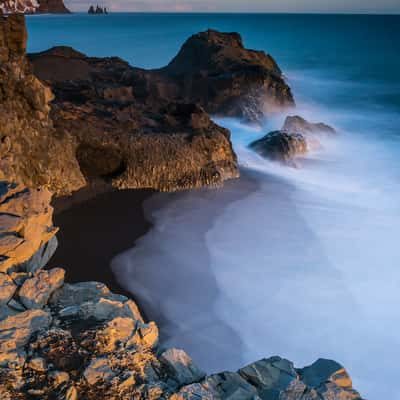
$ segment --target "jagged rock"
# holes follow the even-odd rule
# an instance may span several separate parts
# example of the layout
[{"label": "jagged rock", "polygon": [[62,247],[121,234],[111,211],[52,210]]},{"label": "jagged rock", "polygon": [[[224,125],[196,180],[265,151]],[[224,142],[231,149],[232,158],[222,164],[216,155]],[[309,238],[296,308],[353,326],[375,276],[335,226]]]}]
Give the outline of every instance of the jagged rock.
[{"label": "jagged rock", "polygon": [[[77,306],[87,302],[95,302],[102,298],[122,302],[127,302],[128,300],[125,296],[117,295],[111,292],[107,286],[102,283],[96,282],[80,282],[82,283],[70,284],[66,284],[54,293],[50,301],[50,304],[57,307],[62,308],[73,306]],[[136,308],[137,318],[138,320],[140,314],[139,310]]]},{"label": "jagged rock", "polygon": [[63,384],[68,382],[70,378],[68,373],[67,372],[59,371],[50,371],[48,375],[50,380],[51,380],[53,386],[57,388],[59,386]]},{"label": "jagged rock", "polygon": [[12,279],[6,274],[0,273],[0,308],[4,306],[10,301],[14,294],[17,288]]},{"label": "jagged rock", "polygon": [[160,359],[161,362],[164,363],[179,386],[187,385],[199,381],[205,377],[205,373],[198,368],[193,362],[193,361],[183,350],[175,349],[169,349],[161,354]]},{"label": "jagged rock", "polygon": [[300,376],[305,385],[315,390],[322,398],[327,400],[331,399],[360,400],[361,398],[359,394],[352,387],[352,382],[346,370],[338,363],[332,360],[320,359],[311,365],[302,369],[298,370]]},{"label": "jagged rock", "polygon": [[203,385],[196,383],[184,387],[170,397],[170,400],[200,400],[198,399],[207,400],[222,400],[222,397],[215,392],[209,388]]},{"label": "jagged rock", "polygon": [[182,98],[186,101],[200,103],[209,113],[227,116],[242,117],[251,120],[260,120],[264,113],[275,109],[293,106],[294,102],[290,89],[285,82],[281,71],[273,58],[261,51],[248,50],[244,46],[241,36],[237,33],[223,33],[213,30],[209,30],[194,35],[187,40],[176,57],[172,60],[168,66],[159,70],[159,76],[150,72],[149,77],[159,88],[158,93],[163,96]]},{"label": "jagged rock", "polygon": [[288,116],[286,119],[282,128],[283,131],[291,133],[298,133],[304,135],[317,133],[334,134],[336,133],[336,130],[330,126],[323,123],[311,123],[299,116]]},{"label": "jagged rock", "polygon": [[35,13],[37,8],[39,5],[36,0],[0,0],[0,14],[13,14],[17,13],[26,14],[30,14]]},{"label": "jagged rock", "polygon": [[260,139],[255,141],[250,144],[250,148],[252,149],[262,156],[269,159],[282,162],[286,164],[292,165],[295,158],[302,155],[306,154],[308,149],[306,140],[302,134],[290,134],[283,131],[275,131],[268,134]]},{"label": "jagged rock", "polygon": [[204,384],[207,387],[209,387],[223,399],[236,400],[234,399],[250,400],[254,400],[259,399],[258,394],[256,388],[243,379],[239,374],[230,372],[223,372],[223,373],[212,375],[205,379]]},{"label": "jagged rock", "polygon": [[77,389],[73,386],[72,386],[67,389],[65,397],[65,400],[78,400],[78,393]]},{"label": "jagged rock", "polygon": [[17,182],[26,187],[33,188],[44,186],[59,194],[67,194],[85,185],[85,181],[75,156],[75,145],[73,139],[63,132],[55,133],[49,115],[49,102],[53,96],[49,88],[38,80],[31,72],[31,68],[25,57],[27,35],[23,15],[12,15],[6,18],[0,15],[0,124],[1,128],[0,139],[0,181]]},{"label": "jagged rock", "polygon": [[18,311],[11,307],[7,305],[2,305],[4,306],[0,306],[0,320],[2,320],[10,316],[16,315],[18,312]]},{"label": "jagged rock", "polygon": [[46,360],[40,357],[36,357],[36,358],[31,359],[28,364],[28,367],[32,370],[39,372],[46,372],[47,370],[47,365]]},{"label": "jagged rock", "polygon": [[279,398],[279,393],[284,391],[291,385],[292,381],[297,379],[298,377],[292,363],[279,357],[273,357],[268,359],[264,359],[249,365],[239,370],[239,374],[250,383],[257,388],[258,391],[266,395],[270,395],[272,399],[275,394],[277,399]]},{"label": "jagged rock", "polygon": [[53,238],[57,231],[53,226],[52,221],[53,208],[50,206],[51,194],[45,189],[29,190],[18,185],[7,182],[0,182],[0,215],[5,216],[13,215],[14,219],[13,223],[0,226],[0,272],[11,272],[11,268],[18,266],[28,272],[34,256],[43,247]]},{"label": "jagged rock", "polygon": [[99,382],[104,382],[111,381],[115,375],[112,370],[110,366],[107,358],[98,358],[93,360],[83,373],[85,378],[90,385],[94,385]]},{"label": "jagged rock", "polygon": [[51,318],[50,314],[41,310],[30,310],[9,317],[3,320],[0,320],[0,366],[6,366],[12,363],[20,364],[25,358],[24,347],[35,333],[48,328],[51,322]]},{"label": "jagged rock", "polygon": [[60,268],[55,268],[48,271],[41,271],[34,277],[25,281],[19,292],[19,297],[23,305],[28,309],[41,308],[46,305],[52,293],[64,284],[65,271]]}]

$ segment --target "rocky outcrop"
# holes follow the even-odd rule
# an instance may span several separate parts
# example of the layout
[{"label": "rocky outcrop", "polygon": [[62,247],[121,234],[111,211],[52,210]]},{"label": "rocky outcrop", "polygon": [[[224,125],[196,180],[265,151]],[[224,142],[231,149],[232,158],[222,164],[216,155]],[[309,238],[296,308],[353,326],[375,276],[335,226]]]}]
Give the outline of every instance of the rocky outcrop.
[{"label": "rocky outcrop", "polygon": [[286,119],[282,128],[283,131],[291,133],[296,133],[304,135],[315,134],[326,134],[331,135],[336,133],[336,130],[332,127],[324,123],[312,123],[299,116],[288,116]]},{"label": "rocky outcrop", "polygon": [[36,13],[55,14],[66,14],[70,13],[70,11],[65,5],[63,0],[38,0],[39,6],[36,11]]},{"label": "rocky outcrop", "polygon": [[4,14],[25,14],[44,13],[48,13],[61,14],[70,13],[62,0],[0,0],[0,10]]},{"label": "rocky outcrop", "polygon": [[0,14],[13,14],[17,13],[22,14],[30,14],[35,13],[39,5],[37,0],[0,0]]},{"label": "rocky outcrop", "polygon": [[0,16],[0,100],[1,104],[0,113],[0,181],[17,182],[27,187],[46,187],[59,194],[67,194],[83,186],[85,182],[75,156],[76,146],[72,137],[66,134],[56,132],[49,117],[49,103],[53,97],[50,89],[36,78],[31,72],[30,66],[25,57],[27,35],[24,23],[24,17],[20,15],[13,15],[6,18]]},{"label": "rocky outcrop", "polygon": [[238,176],[237,161],[231,145],[228,131],[213,123],[202,107],[193,104],[177,103],[161,98],[148,102],[137,87],[135,70],[122,60],[115,58],[106,59],[90,58],[70,48],[61,47],[30,56],[36,76],[50,84],[55,94],[52,111],[52,118],[57,131],[72,134],[77,142],[76,156],[87,181],[102,179],[119,188],[152,188],[169,191],[209,185],[220,185],[225,180]]},{"label": "rocky outcrop", "polygon": [[138,71],[138,75],[145,83],[143,90],[147,98],[155,96],[200,104],[208,113],[242,118],[252,121],[260,121],[266,113],[293,106],[294,102],[291,90],[284,80],[281,70],[273,58],[261,51],[250,50],[245,48],[241,37],[238,33],[223,33],[213,30],[209,30],[197,34],[188,39],[176,57],[164,68],[154,71]]},{"label": "rocky outcrop", "polygon": [[336,130],[330,126],[323,123],[311,123],[299,116],[288,116],[285,121],[281,130],[269,133],[260,139],[251,143],[249,147],[265,158],[268,158],[274,161],[278,161],[291,166],[296,166],[295,159],[304,155],[310,150],[316,150],[322,147],[320,140],[322,136],[330,136],[336,133]]},{"label": "rocky outcrop", "polygon": [[294,165],[294,160],[299,156],[306,154],[308,149],[306,140],[303,135],[294,133],[293,135],[283,131],[274,131],[255,141],[250,144],[250,148],[252,149],[262,156],[272,160],[281,162],[285,164]]}]

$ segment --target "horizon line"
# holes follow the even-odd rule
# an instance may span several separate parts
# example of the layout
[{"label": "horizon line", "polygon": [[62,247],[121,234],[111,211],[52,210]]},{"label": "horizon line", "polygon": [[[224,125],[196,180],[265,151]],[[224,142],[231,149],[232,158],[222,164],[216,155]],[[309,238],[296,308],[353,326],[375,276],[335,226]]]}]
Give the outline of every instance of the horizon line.
[{"label": "horizon line", "polygon": [[[199,11],[195,10],[191,11],[169,11],[159,10],[161,11],[154,10],[150,11],[126,10],[118,10],[114,11],[108,7],[109,14],[180,14],[184,15],[187,14],[231,14],[262,15],[270,14],[287,15],[371,15],[392,16],[396,16],[400,15],[400,11],[392,12],[378,12],[362,11],[358,12],[348,11],[350,12],[342,11],[329,12],[323,11],[310,11],[306,12],[302,11],[297,12],[295,11],[246,11],[248,12],[240,11]],[[75,14],[81,13],[85,14],[88,12],[83,10],[77,11],[70,10],[72,14],[77,13]],[[51,15],[50,13],[47,15]]]}]

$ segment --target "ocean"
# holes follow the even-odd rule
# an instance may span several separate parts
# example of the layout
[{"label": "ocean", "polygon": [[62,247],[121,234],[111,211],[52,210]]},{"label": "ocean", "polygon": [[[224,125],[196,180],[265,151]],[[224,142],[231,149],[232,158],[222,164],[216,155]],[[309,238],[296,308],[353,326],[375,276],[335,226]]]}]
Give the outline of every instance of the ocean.
[{"label": "ocean", "polygon": [[312,121],[328,123],[339,131],[334,138],[325,139],[322,147],[299,161],[299,168],[284,167],[262,159],[247,148],[248,144],[273,129],[280,128],[287,112],[267,117],[262,127],[248,126],[234,119],[217,119],[218,123],[229,128],[241,168],[242,177],[217,190],[206,189],[170,194],[157,194],[145,203],[145,212],[155,226],[130,249],[114,258],[110,265],[121,284],[136,295],[148,316],[161,324],[163,345],[183,347],[206,372],[235,369],[260,358],[278,355],[294,361],[297,367],[308,364],[320,357],[335,359],[348,369],[356,389],[367,399],[400,399],[397,386],[400,355],[400,256],[398,245],[400,232],[400,16],[246,14],[114,14],[106,16],[65,15],[28,16],[29,52],[41,51],[55,45],[69,45],[91,56],[118,56],[139,67],[156,68],[167,64],[191,34],[210,28],[241,33],[246,47],[266,51],[276,59],[293,91],[298,108],[289,114],[298,114]]}]

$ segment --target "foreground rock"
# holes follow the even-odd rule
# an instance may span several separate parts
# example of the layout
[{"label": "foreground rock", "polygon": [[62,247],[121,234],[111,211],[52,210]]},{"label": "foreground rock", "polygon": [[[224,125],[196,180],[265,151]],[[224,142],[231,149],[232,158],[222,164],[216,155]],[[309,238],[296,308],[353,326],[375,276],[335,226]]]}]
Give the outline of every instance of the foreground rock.
[{"label": "foreground rock", "polygon": [[332,135],[336,133],[336,130],[330,126],[323,123],[312,123],[299,116],[291,116],[287,117],[281,130],[268,133],[262,138],[251,143],[249,147],[251,148],[263,157],[289,165],[296,166],[296,158],[303,156],[310,150],[319,150],[322,146],[320,140],[323,135]]},{"label": "foreground rock", "polygon": [[294,159],[307,153],[308,149],[307,142],[302,134],[290,134],[283,131],[274,131],[260,139],[251,143],[249,147],[262,156],[272,160],[281,162],[285,164],[294,165]]}]

